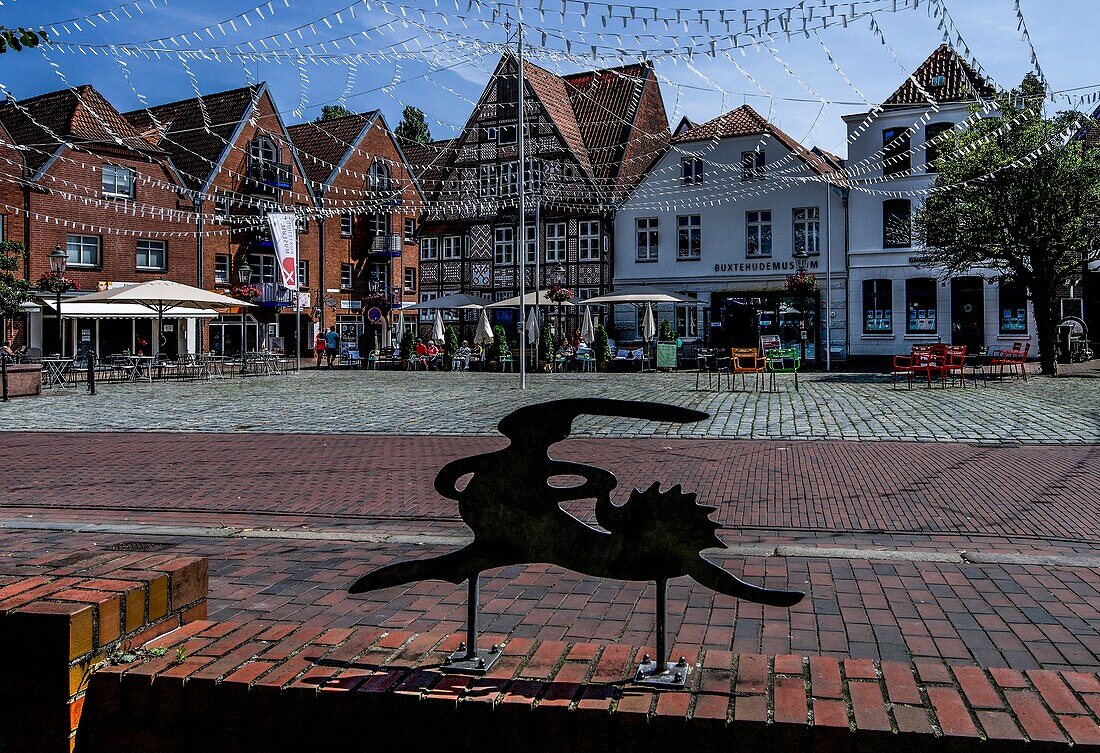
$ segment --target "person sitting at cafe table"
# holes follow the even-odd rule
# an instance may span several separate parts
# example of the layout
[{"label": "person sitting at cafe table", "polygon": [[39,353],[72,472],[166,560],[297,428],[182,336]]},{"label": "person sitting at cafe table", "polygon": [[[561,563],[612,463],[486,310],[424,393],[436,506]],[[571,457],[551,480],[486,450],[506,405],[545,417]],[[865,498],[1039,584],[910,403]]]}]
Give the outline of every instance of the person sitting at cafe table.
[{"label": "person sitting at cafe table", "polygon": [[467,341],[463,340],[452,362],[452,370],[469,370],[470,366],[470,361],[472,352]]},{"label": "person sitting at cafe table", "polygon": [[443,352],[437,345],[434,339],[428,341],[427,351],[428,363],[430,369],[441,369],[443,360]]},{"label": "person sitting at cafe table", "polygon": [[426,366],[427,366],[427,347],[423,340],[418,337],[415,342],[415,353],[416,361]]},{"label": "person sitting at cafe table", "polygon": [[1,357],[10,362],[15,358],[15,353],[10,346],[10,341],[5,340],[0,348],[0,357]]}]

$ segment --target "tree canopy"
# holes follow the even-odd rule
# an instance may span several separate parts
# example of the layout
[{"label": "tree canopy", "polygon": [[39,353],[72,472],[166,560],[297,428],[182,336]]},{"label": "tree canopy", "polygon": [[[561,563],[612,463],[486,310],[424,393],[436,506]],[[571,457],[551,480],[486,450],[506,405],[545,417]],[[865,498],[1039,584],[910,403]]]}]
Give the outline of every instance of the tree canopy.
[{"label": "tree canopy", "polygon": [[431,133],[423,112],[414,106],[406,106],[403,110],[403,116],[394,133],[401,144],[428,144],[431,140]]},{"label": "tree canopy", "polygon": [[1048,374],[1056,374],[1055,347],[1058,297],[1066,284],[1081,273],[1088,262],[1100,258],[1096,218],[1100,216],[1100,153],[1085,136],[1096,124],[1073,111],[1044,115],[1045,89],[1036,76],[1030,73],[1018,88],[1000,94],[992,104],[992,116],[976,117],[968,128],[951,130],[936,139],[935,186],[916,215],[914,231],[922,252],[920,264],[938,269],[943,278],[973,274],[974,267],[997,270],[1002,281],[1010,281],[1026,288],[1034,309],[1042,370]]},{"label": "tree canopy", "polygon": [[[19,274],[26,255],[24,247],[22,243],[11,241],[1,241],[0,246],[0,322],[22,313],[22,306],[32,295],[33,289]],[[5,330],[0,333],[0,340],[7,334]]]},{"label": "tree canopy", "polygon": [[323,105],[321,114],[316,120],[317,122],[327,120],[350,116],[355,114],[342,105],[337,104],[335,105]]},{"label": "tree canopy", "polygon": [[42,30],[28,29],[22,27],[12,28],[0,26],[0,54],[7,52],[9,48],[16,52],[21,51],[25,48],[34,48],[41,44],[49,41],[46,32]]}]

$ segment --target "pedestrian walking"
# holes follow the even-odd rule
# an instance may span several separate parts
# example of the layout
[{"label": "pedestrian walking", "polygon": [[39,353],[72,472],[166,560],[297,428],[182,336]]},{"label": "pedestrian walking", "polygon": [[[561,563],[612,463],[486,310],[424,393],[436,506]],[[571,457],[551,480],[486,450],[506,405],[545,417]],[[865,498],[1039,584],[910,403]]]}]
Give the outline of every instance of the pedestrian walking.
[{"label": "pedestrian walking", "polygon": [[333,364],[339,353],[339,336],[336,331],[336,328],[333,324],[324,335],[325,341],[325,352],[327,363],[329,369],[333,368]]},{"label": "pedestrian walking", "polygon": [[326,348],[326,338],[323,331],[318,331],[315,338],[314,344],[314,348],[316,359],[316,369],[321,367]]}]

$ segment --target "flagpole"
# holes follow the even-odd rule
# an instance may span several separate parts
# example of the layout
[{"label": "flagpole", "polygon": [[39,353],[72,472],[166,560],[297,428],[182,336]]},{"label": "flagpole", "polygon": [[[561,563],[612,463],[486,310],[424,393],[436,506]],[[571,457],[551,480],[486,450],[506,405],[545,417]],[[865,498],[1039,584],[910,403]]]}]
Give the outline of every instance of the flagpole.
[{"label": "flagpole", "polygon": [[[517,122],[518,144],[518,210],[519,216],[517,245],[520,256],[519,275],[519,352],[520,390],[526,389],[526,325],[524,305],[526,290],[525,277],[526,273],[525,200],[525,161],[524,107],[523,32],[522,23],[517,17],[518,99],[518,117]],[[517,10],[520,4],[517,0]]]}]

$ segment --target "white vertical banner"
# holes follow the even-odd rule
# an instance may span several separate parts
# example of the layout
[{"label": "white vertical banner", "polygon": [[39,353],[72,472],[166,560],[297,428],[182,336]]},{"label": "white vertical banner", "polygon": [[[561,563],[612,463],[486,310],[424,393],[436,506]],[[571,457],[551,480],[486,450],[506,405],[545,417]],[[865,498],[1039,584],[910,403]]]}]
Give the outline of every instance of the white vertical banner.
[{"label": "white vertical banner", "polygon": [[294,291],[298,291],[299,285],[297,274],[298,249],[297,226],[296,216],[292,213],[268,213],[266,217],[269,227],[281,275],[281,283],[284,288]]}]

